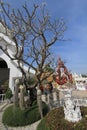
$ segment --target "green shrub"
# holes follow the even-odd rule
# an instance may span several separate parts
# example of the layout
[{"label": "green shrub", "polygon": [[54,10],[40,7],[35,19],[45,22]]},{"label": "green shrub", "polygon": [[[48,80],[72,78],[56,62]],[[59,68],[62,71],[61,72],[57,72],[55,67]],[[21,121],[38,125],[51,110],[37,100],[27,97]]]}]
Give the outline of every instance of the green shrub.
[{"label": "green shrub", "polygon": [[12,92],[10,88],[8,88],[5,94],[5,98],[8,99],[9,99],[13,96]]},{"label": "green shrub", "polygon": [[46,125],[46,118],[44,117],[41,121],[37,127],[37,130],[50,130]]},{"label": "green shrub", "polygon": [[81,107],[81,113],[84,118],[87,114],[87,107]]},{"label": "green shrub", "polygon": [[45,104],[47,103],[42,102],[43,114],[44,117],[49,111],[49,107]]},{"label": "green shrub", "polygon": [[[43,113],[44,117],[49,111],[49,108],[46,104],[45,102],[42,102]],[[35,106],[38,107],[36,99],[35,101],[33,101],[32,105],[31,110],[33,106],[34,108]]]},{"label": "green shrub", "polygon": [[37,128],[37,130],[87,130],[87,107],[81,107],[81,111],[83,116],[82,120],[78,121],[80,122],[73,123],[68,121],[64,119],[64,115],[63,108],[61,107],[59,108],[57,108],[51,111],[42,119]]},{"label": "green shrub", "polygon": [[[17,107],[14,109],[13,105],[8,107],[4,112],[3,114],[2,121],[5,125],[12,126],[23,126],[34,123],[35,122],[39,120],[40,120],[41,116],[40,118],[40,115],[37,104],[33,105],[33,106],[29,108],[24,110],[20,110],[20,109],[21,108]],[[48,110],[48,108],[46,104],[44,102],[43,104],[43,112],[44,116],[47,114]]]},{"label": "green shrub", "polygon": [[35,105],[37,105],[37,100],[35,100],[32,102],[32,106]]}]

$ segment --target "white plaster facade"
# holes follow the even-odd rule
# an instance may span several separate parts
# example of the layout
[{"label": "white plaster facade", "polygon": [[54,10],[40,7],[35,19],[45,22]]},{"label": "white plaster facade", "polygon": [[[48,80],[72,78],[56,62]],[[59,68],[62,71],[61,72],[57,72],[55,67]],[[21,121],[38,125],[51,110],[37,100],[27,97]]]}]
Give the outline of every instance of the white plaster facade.
[{"label": "white plaster facade", "polygon": [[[17,67],[17,61],[11,61],[9,57],[0,49],[0,59],[4,60],[6,62],[9,69],[10,70],[9,75],[9,86],[13,92],[14,89],[14,81],[17,77],[21,77],[22,75],[22,74],[18,68]],[[9,30],[7,30],[8,36],[7,36],[5,31],[6,31],[1,23],[0,24],[0,46],[5,47],[6,47],[7,44],[7,47],[8,51],[11,55],[15,54],[15,44],[13,40],[10,38],[12,38]]]}]

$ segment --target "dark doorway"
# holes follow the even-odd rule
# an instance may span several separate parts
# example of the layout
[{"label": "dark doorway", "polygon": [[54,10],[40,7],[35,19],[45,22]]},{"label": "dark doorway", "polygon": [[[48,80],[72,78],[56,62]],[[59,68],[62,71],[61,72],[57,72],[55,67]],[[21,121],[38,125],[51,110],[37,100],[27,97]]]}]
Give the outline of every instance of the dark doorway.
[{"label": "dark doorway", "polygon": [[9,69],[6,62],[2,59],[0,57],[0,92],[1,94],[6,92],[7,88],[8,88],[9,80]]},{"label": "dark doorway", "polygon": [[8,68],[7,64],[4,60],[0,60],[0,68]]}]

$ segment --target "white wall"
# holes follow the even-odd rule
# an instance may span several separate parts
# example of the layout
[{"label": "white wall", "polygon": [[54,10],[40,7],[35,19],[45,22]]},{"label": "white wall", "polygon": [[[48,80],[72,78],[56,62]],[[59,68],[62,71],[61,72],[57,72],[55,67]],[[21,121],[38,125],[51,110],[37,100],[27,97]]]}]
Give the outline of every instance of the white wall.
[{"label": "white wall", "polygon": [[[7,63],[8,67],[10,69],[10,73],[9,73],[9,86],[11,88],[12,91],[14,90],[14,79],[18,77],[22,77],[22,75],[19,69],[17,68],[17,62],[15,61],[11,61],[10,58],[3,51],[0,50],[0,58],[2,58]],[[13,51],[10,51],[13,50],[13,48],[11,49],[11,46],[10,46],[10,49],[8,51],[11,54],[13,54]],[[1,44],[1,43],[0,43]],[[13,46],[12,47],[13,47]],[[11,49],[11,50],[10,50]]]}]

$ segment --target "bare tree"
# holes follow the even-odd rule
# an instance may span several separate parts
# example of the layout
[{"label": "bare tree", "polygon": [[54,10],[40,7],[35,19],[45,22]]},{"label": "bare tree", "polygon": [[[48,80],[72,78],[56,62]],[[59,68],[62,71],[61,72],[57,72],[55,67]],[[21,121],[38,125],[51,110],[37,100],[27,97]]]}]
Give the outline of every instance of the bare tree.
[{"label": "bare tree", "polygon": [[[49,74],[42,78],[42,72],[43,74],[46,70],[47,66],[51,65],[51,64],[53,60],[51,56],[51,47],[58,41],[62,41],[64,38],[64,33],[66,29],[66,27],[65,23],[63,19],[53,20],[52,22],[51,17],[46,9],[45,5],[42,4],[41,6],[34,4],[31,11],[31,9],[29,9],[28,3],[24,3],[26,4],[22,6],[22,9],[15,9],[17,10],[11,9],[9,4],[6,4],[1,1],[0,4],[2,11],[0,14],[0,23],[1,21],[5,28],[5,29],[9,28],[9,29],[13,36],[13,39],[15,43],[16,51],[15,55],[11,56],[6,47],[5,49],[0,46],[0,49],[6,53],[12,61],[17,60],[18,66],[21,71],[23,75],[23,82],[28,88],[27,80],[28,78],[23,66],[26,65],[28,69],[28,74],[31,67],[35,72],[36,80],[37,78],[36,83],[34,87],[41,84],[41,82],[51,75],[54,72],[52,71],[51,70]],[[24,65],[22,66],[21,64],[23,64]]]}]

